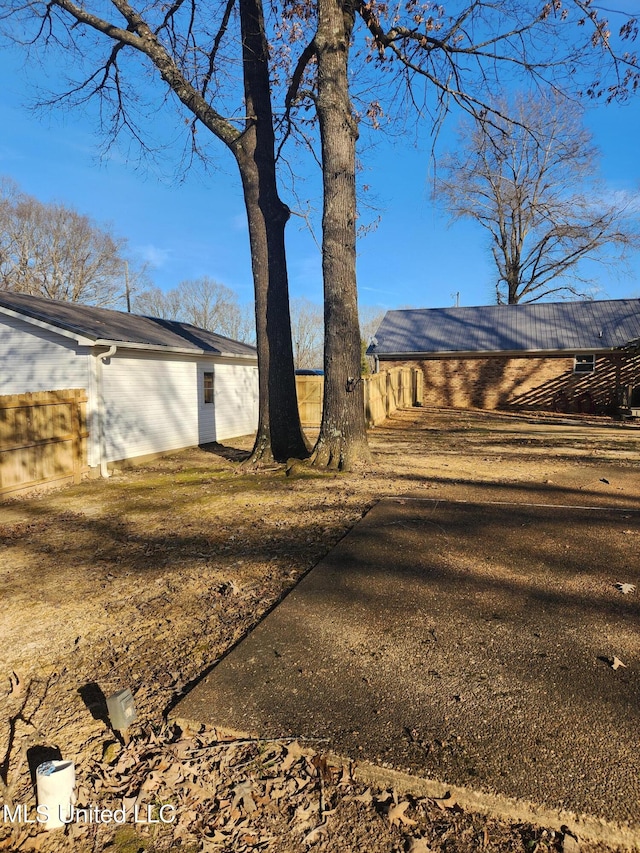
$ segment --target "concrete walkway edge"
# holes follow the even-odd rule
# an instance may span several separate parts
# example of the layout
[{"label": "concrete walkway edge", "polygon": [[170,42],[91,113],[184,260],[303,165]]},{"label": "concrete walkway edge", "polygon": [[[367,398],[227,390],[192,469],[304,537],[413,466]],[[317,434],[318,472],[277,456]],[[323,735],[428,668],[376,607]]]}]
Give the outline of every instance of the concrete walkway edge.
[{"label": "concrete walkway edge", "polygon": [[411,775],[365,762],[355,763],[336,755],[329,755],[330,763],[338,763],[351,768],[354,780],[383,789],[394,789],[397,793],[446,801],[444,808],[457,804],[464,810],[487,815],[512,822],[523,822],[558,830],[565,826],[581,840],[624,847],[632,851],[640,850],[639,834],[634,829],[587,815],[581,815],[561,810],[556,810],[525,801],[474,790],[470,788],[451,785],[438,781]]}]

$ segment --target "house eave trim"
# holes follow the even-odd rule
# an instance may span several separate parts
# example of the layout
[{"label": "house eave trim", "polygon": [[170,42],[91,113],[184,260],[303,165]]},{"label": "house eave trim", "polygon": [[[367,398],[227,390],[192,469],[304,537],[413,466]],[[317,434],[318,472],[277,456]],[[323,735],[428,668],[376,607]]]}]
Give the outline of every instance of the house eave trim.
[{"label": "house eave trim", "polygon": [[40,328],[49,332],[75,341],[78,345],[85,346],[94,346],[94,340],[78,333],[67,330],[55,324],[51,323],[32,317],[25,313],[20,312],[0,305],[0,313],[9,316]]},{"label": "house eave trim", "polygon": [[91,342],[91,346],[109,347],[116,346],[120,349],[133,350],[139,350],[152,352],[181,354],[218,359],[239,359],[253,361],[257,360],[257,354],[246,354],[215,352],[200,348],[180,347],[164,345],[106,339],[98,339]]},{"label": "house eave trim", "polygon": [[79,346],[94,347],[105,347],[110,348],[114,346],[123,349],[143,350],[151,352],[183,354],[199,357],[246,360],[253,363],[257,358],[257,354],[241,353],[219,352],[193,347],[180,347],[168,345],[153,344],[101,338],[97,339],[66,329],[62,326],[33,317],[23,312],[6,307],[0,305],[0,313],[20,320],[49,332],[76,342]]},{"label": "house eave trim", "polygon": [[545,357],[571,357],[575,355],[607,355],[621,352],[621,348],[573,348],[558,350],[511,350],[489,351],[449,351],[427,352],[410,352],[386,353],[374,352],[380,361],[393,360],[421,360],[467,358],[503,357],[525,357],[530,356]]}]

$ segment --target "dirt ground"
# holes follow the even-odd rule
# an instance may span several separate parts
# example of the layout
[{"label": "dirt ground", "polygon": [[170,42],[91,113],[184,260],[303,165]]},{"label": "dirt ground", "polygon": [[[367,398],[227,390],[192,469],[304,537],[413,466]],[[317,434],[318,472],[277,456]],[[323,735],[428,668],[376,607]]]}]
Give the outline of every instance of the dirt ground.
[{"label": "dirt ground", "polygon": [[[466,812],[446,798],[440,801],[366,788],[353,782],[349,768],[332,767],[320,743],[220,741],[211,730],[186,734],[166,724],[164,714],[186,689],[241,639],[368,510],[380,496],[420,490],[430,497],[524,500],[533,492],[546,503],[636,506],[640,504],[640,426],[609,421],[418,409],[400,412],[370,435],[374,463],[361,472],[337,475],[278,467],[257,473],[240,466],[251,444],[250,439],[172,454],[141,468],[118,472],[109,478],[0,504],[0,790],[4,807],[0,824],[0,850],[165,851],[357,851],[576,851],[576,841],[558,828],[513,824]],[[66,828],[47,833],[36,821],[35,798],[30,771],[40,759],[58,754],[76,763],[78,812]],[[127,686],[133,692],[138,717],[122,743],[106,725],[104,697]],[[582,843],[583,851],[605,850]]]}]

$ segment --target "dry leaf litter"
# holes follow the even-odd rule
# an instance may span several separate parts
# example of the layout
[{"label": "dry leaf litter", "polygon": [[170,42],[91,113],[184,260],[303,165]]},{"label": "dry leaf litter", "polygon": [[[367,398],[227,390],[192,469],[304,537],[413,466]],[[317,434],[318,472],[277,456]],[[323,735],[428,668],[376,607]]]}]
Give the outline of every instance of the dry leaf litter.
[{"label": "dry leaf litter", "polygon": [[[492,417],[490,431],[477,415],[455,413],[457,430],[451,430],[453,413],[398,412],[394,423],[371,434],[377,461],[372,471],[344,476],[285,477],[282,469],[257,475],[236,469],[249,444],[210,453],[197,449],[170,456],[144,468],[115,474],[112,479],[5,503],[0,509],[0,584],[4,615],[0,625],[0,805],[36,807],[29,762],[31,749],[53,748],[76,764],[78,808],[125,809],[129,816],[137,805],[155,823],[73,823],[50,833],[33,824],[0,824],[0,850],[136,853],[231,851],[410,853],[472,851],[576,851],[577,840],[558,830],[506,822],[463,811],[451,798],[432,800],[364,787],[354,782],[349,768],[333,767],[319,743],[226,741],[205,730],[190,736],[162,722],[165,708],[227,651],[344,535],[381,494],[400,494],[408,488],[402,471],[412,471],[411,486],[432,489],[430,478],[474,478],[494,483],[497,459],[509,457],[511,481],[548,482],[573,469],[565,460],[554,465],[541,452],[547,434],[521,445],[517,420]],[[104,696],[127,685],[132,689],[139,717],[123,744],[110,731],[99,709]],[[595,448],[593,432],[585,449],[571,435],[563,452],[580,454],[579,486],[590,479],[583,456]],[[625,433],[619,433],[611,459],[637,446]],[[610,848],[579,843],[583,853]],[[425,428],[428,432],[429,454],[424,453]],[[175,819],[159,822],[161,812]]]}]

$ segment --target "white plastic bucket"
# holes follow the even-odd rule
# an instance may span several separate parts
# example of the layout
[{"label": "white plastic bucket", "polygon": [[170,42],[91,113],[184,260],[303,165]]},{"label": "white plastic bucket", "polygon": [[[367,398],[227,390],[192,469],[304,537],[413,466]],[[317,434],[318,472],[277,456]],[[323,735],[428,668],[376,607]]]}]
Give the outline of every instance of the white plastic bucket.
[{"label": "white plastic bucket", "polygon": [[38,806],[38,819],[43,822],[46,829],[50,830],[62,827],[72,819],[75,799],[75,768],[72,761],[54,760],[41,763],[36,770],[36,782]]}]

